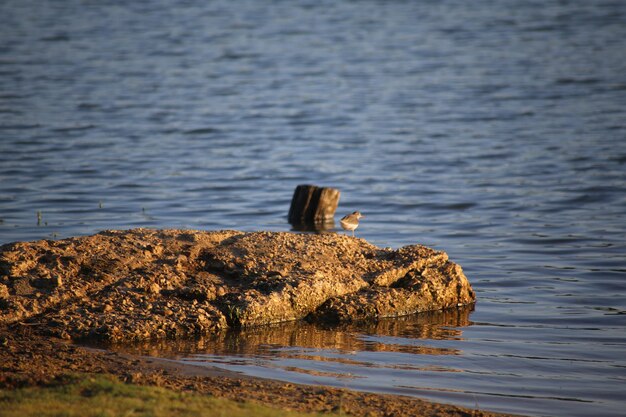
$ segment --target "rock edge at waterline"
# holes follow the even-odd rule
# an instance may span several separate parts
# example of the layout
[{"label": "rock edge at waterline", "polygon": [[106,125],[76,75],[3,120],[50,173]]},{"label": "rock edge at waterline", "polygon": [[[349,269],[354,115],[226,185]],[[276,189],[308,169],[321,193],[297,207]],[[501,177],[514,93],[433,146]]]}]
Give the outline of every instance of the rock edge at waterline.
[{"label": "rock edge at waterline", "polygon": [[405,315],[466,305],[475,302],[475,295],[460,266],[450,261],[446,253],[418,245],[406,246],[397,250],[378,248],[362,239],[336,234],[299,234],[280,232],[201,231],[133,229],[126,231],[105,231],[91,236],[71,238],[55,241],[18,242],[0,246],[0,323],[23,322],[49,335],[72,339],[95,338],[115,342],[184,337],[209,334],[231,327],[253,326],[302,319],[323,322],[347,322]]}]

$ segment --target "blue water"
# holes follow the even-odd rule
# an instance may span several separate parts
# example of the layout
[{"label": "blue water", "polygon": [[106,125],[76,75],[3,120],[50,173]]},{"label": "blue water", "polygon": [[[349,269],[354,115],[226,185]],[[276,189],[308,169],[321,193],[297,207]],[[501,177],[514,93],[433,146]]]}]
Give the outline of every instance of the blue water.
[{"label": "blue water", "polygon": [[[227,345],[211,344],[211,350],[181,351],[181,360],[197,360],[263,376],[418,396],[474,407],[535,415],[620,415],[626,405],[626,111],[626,3],[622,1],[341,1],[230,1],[196,2],[155,0],[138,2],[70,0],[52,2],[0,1],[0,243],[88,234],[101,230],[138,227],[290,231],[286,216],[294,186],[307,182],[342,190],[338,216],[360,209],[366,216],[356,234],[382,247],[420,243],[447,251],[464,269],[479,296],[474,312],[457,321],[417,319],[396,332],[385,327],[307,330],[321,337],[312,339],[235,336]],[[355,341],[346,348],[338,340],[345,336]],[[299,328],[282,330],[292,335],[304,332]],[[230,349],[245,343],[246,351]]]}]

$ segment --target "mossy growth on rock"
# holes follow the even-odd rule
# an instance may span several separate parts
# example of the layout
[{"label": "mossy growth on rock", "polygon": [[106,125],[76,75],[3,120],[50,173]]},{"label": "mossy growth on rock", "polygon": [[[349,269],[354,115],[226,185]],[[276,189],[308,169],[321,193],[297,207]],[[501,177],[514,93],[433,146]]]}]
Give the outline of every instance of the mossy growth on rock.
[{"label": "mossy growth on rock", "polygon": [[214,333],[229,327],[246,327],[301,319],[324,322],[349,322],[406,315],[467,305],[475,302],[475,295],[460,266],[450,261],[446,253],[418,245],[407,246],[396,250],[379,248],[361,239],[335,234],[301,234],[278,232],[201,231],[133,229],[125,231],[105,231],[95,235],[54,241],[19,242],[0,246],[0,323],[26,322],[43,333],[70,339],[96,338],[113,342],[185,337]]}]

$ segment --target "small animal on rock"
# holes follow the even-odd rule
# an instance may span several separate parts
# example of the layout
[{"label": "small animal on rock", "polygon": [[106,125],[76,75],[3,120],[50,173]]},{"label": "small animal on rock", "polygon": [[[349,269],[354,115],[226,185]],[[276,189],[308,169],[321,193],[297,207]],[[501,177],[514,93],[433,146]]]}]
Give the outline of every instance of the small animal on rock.
[{"label": "small animal on rock", "polygon": [[341,227],[345,230],[352,231],[354,237],[354,230],[358,227],[360,218],[365,217],[358,211],[356,211],[343,217],[340,221]]}]

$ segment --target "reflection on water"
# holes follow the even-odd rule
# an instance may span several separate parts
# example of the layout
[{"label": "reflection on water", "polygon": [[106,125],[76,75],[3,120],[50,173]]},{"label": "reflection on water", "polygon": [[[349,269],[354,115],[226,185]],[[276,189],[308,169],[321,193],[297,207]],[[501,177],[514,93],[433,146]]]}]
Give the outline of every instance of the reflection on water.
[{"label": "reflection on water", "polygon": [[336,223],[333,219],[321,221],[308,223],[302,222],[301,223],[291,222],[291,230],[299,232],[332,232],[336,231]]},{"label": "reflection on water", "polygon": [[[463,371],[449,366],[430,364],[428,358],[434,356],[459,355],[459,351],[452,347],[439,347],[430,345],[426,340],[462,340],[462,328],[469,325],[470,306],[455,310],[441,311],[356,325],[326,326],[312,324],[300,321],[248,329],[233,330],[216,335],[195,340],[167,341],[110,347],[111,349],[149,356],[170,358],[184,363],[202,366],[215,366],[255,376],[306,384],[320,384],[381,392],[406,392],[405,385],[413,382],[425,373],[458,372]],[[346,380],[360,380],[350,383]]]},{"label": "reflection on water", "polygon": [[[621,351],[621,334],[604,335],[604,351],[595,353],[584,351],[585,337],[575,328],[494,325],[499,327],[508,340],[492,338],[494,324],[471,322],[472,307],[365,323],[336,326],[322,326],[299,321],[248,329],[234,330],[196,340],[182,341],[164,341],[124,346],[112,346],[111,349],[155,357],[162,357],[197,366],[213,366],[253,376],[306,384],[319,384],[375,392],[416,396],[444,402],[452,402],[472,408],[477,406],[493,410],[536,415],[551,414],[554,409],[567,409],[569,415],[588,415],[600,405],[606,410],[617,410],[626,363],[613,360]],[[527,337],[542,332],[542,342],[538,343]],[[576,373],[582,369],[587,377],[581,380]]]},{"label": "reflection on water", "polygon": [[[397,352],[413,354],[446,355],[455,354],[455,349],[433,347],[416,343],[408,343],[404,338],[417,339],[447,339],[460,340],[462,335],[461,327],[469,326],[470,306],[455,310],[434,312],[394,319],[383,319],[379,321],[357,325],[325,326],[312,324],[302,321],[291,322],[246,329],[232,330],[216,335],[195,340],[170,340],[137,344],[130,346],[113,346],[113,348],[151,356],[177,356],[188,354],[200,355],[205,354],[231,356],[255,356],[275,347],[298,347],[309,349],[331,350],[343,354],[353,354],[357,352]],[[384,338],[384,340],[365,340],[364,335]],[[394,340],[403,341],[395,344]]]}]

